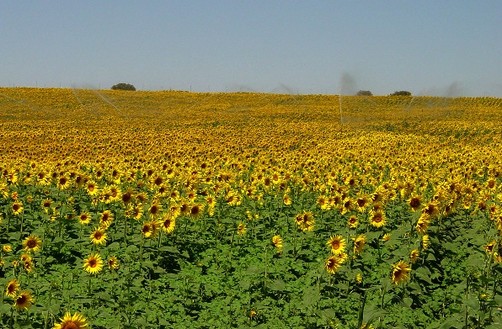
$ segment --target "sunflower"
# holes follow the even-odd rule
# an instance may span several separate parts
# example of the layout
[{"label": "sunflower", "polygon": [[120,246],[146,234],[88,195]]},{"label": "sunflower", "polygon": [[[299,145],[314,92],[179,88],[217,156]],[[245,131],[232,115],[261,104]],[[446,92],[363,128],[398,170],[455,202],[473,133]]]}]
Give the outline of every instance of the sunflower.
[{"label": "sunflower", "polygon": [[383,211],[377,211],[375,212],[371,212],[370,219],[370,224],[374,227],[379,228],[383,227],[386,223],[386,219],[385,215]]},{"label": "sunflower", "polygon": [[112,223],[114,218],[112,212],[109,210],[104,210],[100,217],[100,222],[99,224],[100,228],[105,229],[105,230],[109,228]]},{"label": "sunflower", "polygon": [[57,183],[57,187],[62,190],[67,189],[70,185],[70,181],[67,177],[63,175],[64,176],[60,176]]},{"label": "sunflower", "polygon": [[67,312],[64,317],[60,319],[62,321],[61,322],[54,325],[53,329],[84,329],[88,328],[88,324],[86,319],[83,315],[78,313],[74,313],[72,316],[71,313]]},{"label": "sunflower", "polygon": [[366,237],[363,233],[355,238],[353,238],[354,244],[353,249],[355,254],[360,254],[362,251],[366,243]]},{"label": "sunflower", "polygon": [[20,256],[20,260],[23,262],[30,262],[32,261],[32,257],[28,254],[26,253],[24,253]]},{"label": "sunflower", "polygon": [[189,212],[190,217],[195,218],[197,218],[201,216],[203,212],[204,208],[204,205],[202,204],[194,204],[192,205],[191,206]]},{"label": "sunflower", "polygon": [[336,273],[347,258],[347,254],[343,253],[339,254],[330,256],[325,262],[325,268],[330,274],[334,274]]},{"label": "sunflower", "polygon": [[391,234],[389,233],[385,233],[382,237],[382,241],[384,242],[388,242],[391,238]]},{"label": "sunflower", "polygon": [[356,216],[354,215],[352,215],[348,218],[347,223],[347,224],[350,229],[354,229],[358,227],[359,223],[359,222]]},{"label": "sunflower", "polygon": [[110,270],[117,270],[119,267],[119,262],[116,256],[112,256],[108,259],[107,263]]},{"label": "sunflower", "polygon": [[34,270],[34,266],[32,261],[30,260],[23,262],[23,266],[24,270],[28,273],[30,273]]},{"label": "sunflower", "polygon": [[273,246],[279,250],[281,250],[283,247],[283,240],[280,235],[274,235],[272,238],[272,242]]},{"label": "sunflower", "polygon": [[101,228],[97,228],[90,234],[90,238],[93,244],[96,245],[104,245],[106,244],[107,236],[106,232],[102,229]]},{"label": "sunflower", "polygon": [[176,222],[176,221],[172,216],[168,215],[169,216],[165,216],[162,220],[162,230],[168,234],[173,232],[175,228]]},{"label": "sunflower", "polygon": [[91,274],[96,274],[100,272],[102,270],[103,266],[103,261],[100,255],[96,253],[89,255],[84,261],[83,267],[85,271],[86,271]]},{"label": "sunflower", "polygon": [[24,205],[20,202],[16,201],[12,204],[11,208],[13,213],[13,215],[18,215],[22,213],[24,209],[23,206]]},{"label": "sunflower", "polygon": [[41,248],[42,242],[40,238],[34,235],[31,235],[24,239],[24,240],[22,244],[25,251],[32,252],[36,252],[40,250]]},{"label": "sunflower", "polygon": [[7,284],[6,288],[5,295],[12,298],[15,298],[20,286],[19,282],[15,279],[11,279]]},{"label": "sunflower", "polygon": [[335,235],[337,236],[331,236],[326,244],[329,248],[330,246],[331,252],[335,255],[342,254],[345,250],[346,242],[344,238],[340,235]]},{"label": "sunflower", "polygon": [[241,222],[240,222],[237,227],[237,234],[240,235],[244,235],[246,233],[247,229],[245,224]]},{"label": "sunflower", "polygon": [[422,202],[421,198],[419,195],[413,194],[408,201],[408,204],[412,210],[413,211],[415,211],[421,206]]},{"label": "sunflower", "polygon": [[4,253],[8,253],[12,252],[12,246],[10,244],[6,244],[2,246],[2,250]]},{"label": "sunflower", "polygon": [[44,199],[46,200],[43,200],[41,204],[42,208],[46,214],[47,213],[48,213],[50,208],[52,204],[52,200],[48,199]]},{"label": "sunflower", "polygon": [[292,204],[292,200],[288,194],[284,194],[283,199],[283,201],[284,205],[289,206]]},{"label": "sunflower", "polygon": [[362,213],[365,211],[368,204],[368,198],[365,196],[361,196],[356,199],[357,210]]},{"label": "sunflower", "polygon": [[426,213],[422,213],[418,220],[416,225],[415,228],[417,232],[421,234],[425,234],[431,221],[430,215],[429,215]]},{"label": "sunflower", "polygon": [[422,212],[432,217],[433,216],[437,215],[439,212],[438,204],[435,202],[428,202],[430,203],[426,204],[422,210]]},{"label": "sunflower", "polygon": [[91,180],[86,183],[86,190],[87,192],[90,196],[94,196],[98,194],[98,188],[97,183]]},{"label": "sunflower", "polygon": [[150,207],[148,210],[148,212],[152,218],[156,218],[160,213],[162,208],[160,204],[156,202],[154,202]]},{"label": "sunflower", "polygon": [[430,244],[430,240],[428,235],[424,235],[423,237],[422,235],[422,248],[423,250],[427,250],[429,248]]},{"label": "sunflower", "polygon": [[19,310],[25,310],[27,309],[33,304],[34,300],[30,292],[26,291],[22,291],[14,300],[14,307]]},{"label": "sunflower", "polygon": [[142,231],[142,235],[146,238],[152,238],[157,234],[158,230],[162,224],[162,222],[158,222],[153,220],[151,221],[150,221],[143,223],[141,231]]},{"label": "sunflower", "polygon": [[83,225],[88,225],[90,222],[92,218],[90,214],[86,212],[80,214],[78,218],[79,223]]},{"label": "sunflower", "polygon": [[393,265],[393,268],[391,276],[392,282],[397,285],[409,279],[409,273],[411,272],[411,268],[407,263],[403,261],[399,261],[398,263]]},{"label": "sunflower", "polygon": [[415,263],[417,260],[420,254],[419,251],[420,250],[414,249],[410,252],[410,259],[412,263]]},{"label": "sunflower", "polygon": [[313,214],[310,212],[304,212],[302,213],[297,215],[295,219],[297,226],[303,231],[312,231],[314,228],[314,222]]}]

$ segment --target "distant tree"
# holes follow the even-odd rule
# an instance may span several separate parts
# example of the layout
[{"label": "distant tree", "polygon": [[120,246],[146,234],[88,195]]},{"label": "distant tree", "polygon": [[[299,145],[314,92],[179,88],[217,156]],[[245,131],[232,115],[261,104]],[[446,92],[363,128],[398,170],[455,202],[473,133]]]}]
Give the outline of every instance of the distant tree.
[{"label": "distant tree", "polygon": [[132,84],[124,83],[119,83],[114,85],[110,88],[113,90],[124,90],[135,91],[136,89]]},{"label": "distant tree", "polygon": [[410,96],[412,95],[411,92],[407,91],[397,91],[389,95],[394,96]]},{"label": "distant tree", "polygon": [[367,90],[359,90],[356,94],[356,96],[373,96],[372,92]]}]

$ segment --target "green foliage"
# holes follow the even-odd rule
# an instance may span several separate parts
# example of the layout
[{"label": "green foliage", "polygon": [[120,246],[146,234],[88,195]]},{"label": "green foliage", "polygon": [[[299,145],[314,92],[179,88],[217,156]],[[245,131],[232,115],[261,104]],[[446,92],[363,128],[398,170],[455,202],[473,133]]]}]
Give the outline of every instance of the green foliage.
[{"label": "green foliage", "polygon": [[392,96],[410,96],[412,95],[411,92],[407,91],[396,91],[389,95]]},{"label": "green foliage", "polygon": [[135,89],[134,85],[126,83],[119,83],[114,85],[110,88],[113,90],[121,90],[132,91],[136,91],[136,87]]}]

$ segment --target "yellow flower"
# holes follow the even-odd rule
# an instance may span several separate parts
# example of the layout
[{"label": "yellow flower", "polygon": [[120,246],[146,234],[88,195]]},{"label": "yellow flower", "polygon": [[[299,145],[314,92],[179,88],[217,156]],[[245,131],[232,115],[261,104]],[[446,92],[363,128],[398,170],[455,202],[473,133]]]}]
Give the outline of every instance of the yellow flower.
[{"label": "yellow flower", "polygon": [[20,286],[19,282],[15,279],[11,279],[7,284],[6,288],[5,295],[12,298],[15,298],[20,287]]},{"label": "yellow flower", "polygon": [[107,236],[106,232],[103,229],[97,228],[91,233],[90,238],[91,240],[94,245],[104,245],[106,244]]},{"label": "yellow flower", "polygon": [[325,262],[325,269],[331,274],[335,274],[346,260],[347,258],[347,254],[343,253],[339,254],[330,256]]},{"label": "yellow flower", "polygon": [[4,253],[8,253],[12,252],[12,246],[10,244],[6,244],[2,246],[2,249]]},{"label": "yellow flower", "polygon": [[85,259],[84,262],[83,266],[84,270],[91,274],[96,274],[100,272],[102,270],[103,266],[103,261],[100,255],[96,253],[92,254]]},{"label": "yellow flower", "polygon": [[336,235],[338,236],[334,236],[330,237],[327,243],[327,246],[330,247],[331,251],[334,255],[342,254],[345,250],[346,242],[344,238],[340,235]]},{"label": "yellow flower", "polygon": [[86,319],[83,315],[78,313],[74,313],[72,316],[71,313],[67,312],[64,317],[60,319],[60,322],[54,325],[52,329],[84,329],[88,328],[88,324]]},{"label": "yellow flower", "polygon": [[19,310],[25,310],[27,309],[33,304],[34,300],[30,292],[26,291],[22,291],[14,300],[14,307]]},{"label": "yellow flower", "polygon": [[420,250],[414,249],[410,252],[410,259],[412,263],[415,263],[417,260],[420,254],[419,251]]},{"label": "yellow flower", "polygon": [[386,219],[385,215],[383,211],[379,210],[380,211],[372,211],[370,214],[370,224],[374,227],[379,228],[383,227],[386,223]]},{"label": "yellow flower", "polygon": [[430,240],[428,235],[424,235],[423,237],[422,235],[422,248],[423,250],[427,250],[429,248],[430,244]]},{"label": "yellow flower", "polygon": [[276,235],[272,237],[272,243],[276,249],[277,248],[280,251],[283,247],[283,240],[280,235]]},{"label": "yellow flower", "polygon": [[171,217],[173,216],[169,214],[170,215],[166,215],[162,220],[162,230],[168,234],[173,232],[175,228],[176,222],[175,218]]},{"label": "yellow flower", "polygon": [[24,205],[20,202],[16,201],[11,205],[12,212],[14,215],[18,215],[22,213],[24,209],[23,206]]},{"label": "yellow flower", "polygon": [[393,265],[393,268],[391,276],[392,282],[397,285],[409,279],[409,273],[411,272],[411,268],[407,263],[403,261],[399,261],[399,262]]},{"label": "yellow flower", "polygon": [[29,252],[36,252],[40,250],[41,248],[42,242],[40,238],[34,235],[30,235],[23,241],[23,245],[24,249],[25,250]]},{"label": "yellow flower", "polygon": [[355,254],[360,254],[362,251],[365,245],[366,241],[366,237],[363,233],[355,238],[353,238],[354,244],[353,249]]},{"label": "yellow flower", "polygon": [[238,224],[237,230],[237,234],[240,235],[244,235],[246,232],[247,231],[246,226],[245,224],[241,222],[241,223]]},{"label": "yellow flower", "polygon": [[119,262],[116,256],[112,256],[108,259],[107,264],[108,262],[108,267],[112,270],[117,270],[119,267]]}]

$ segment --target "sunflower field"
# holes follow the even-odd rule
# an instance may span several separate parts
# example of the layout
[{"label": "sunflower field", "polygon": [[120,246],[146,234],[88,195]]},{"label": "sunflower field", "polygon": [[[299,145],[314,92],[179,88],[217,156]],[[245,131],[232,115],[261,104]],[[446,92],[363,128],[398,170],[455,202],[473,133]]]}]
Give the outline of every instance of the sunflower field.
[{"label": "sunflower field", "polygon": [[353,328],[502,328],[502,100],[497,98],[442,98],[438,97],[301,95],[247,93],[197,93],[174,91],[116,91],[69,89],[0,88],[0,288],[0,328]]}]

